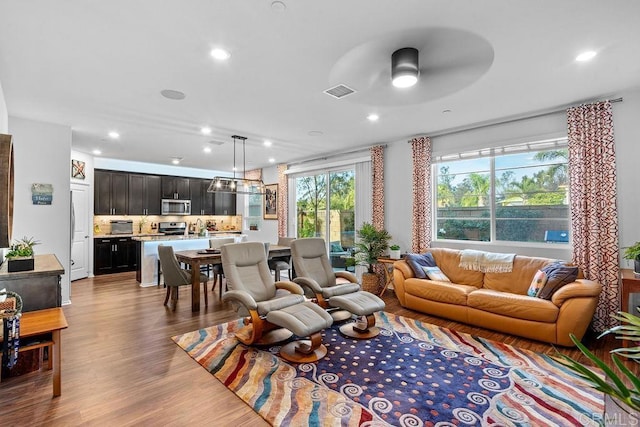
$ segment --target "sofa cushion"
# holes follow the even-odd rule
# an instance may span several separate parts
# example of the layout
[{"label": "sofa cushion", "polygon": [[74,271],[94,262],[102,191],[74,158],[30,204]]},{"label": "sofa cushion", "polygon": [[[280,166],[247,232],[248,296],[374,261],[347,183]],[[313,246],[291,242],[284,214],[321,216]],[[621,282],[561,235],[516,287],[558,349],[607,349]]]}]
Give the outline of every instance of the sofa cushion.
[{"label": "sofa cushion", "polygon": [[411,278],[404,282],[405,288],[405,292],[414,296],[428,300],[459,305],[467,305],[467,295],[478,288],[472,286],[462,285],[446,282],[433,281],[425,279],[419,279]]},{"label": "sofa cushion", "polygon": [[436,264],[442,271],[453,283],[474,286],[477,288],[483,287],[484,273],[478,271],[466,270],[459,268],[460,258],[460,251],[446,248],[432,248],[428,250],[432,254]]},{"label": "sofa cushion", "polygon": [[519,255],[514,258],[512,272],[506,273],[485,273],[484,278],[484,284],[483,288],[493,290],[523,295],[527,294],[532,279],[538,270],[542,269],[546,265],[551,263],[555,260],[545,258],[521,256]]},{"label": "sofa cushion", "polygon": [[436,263],[433,257],[430,253],[418,254],[412,253],[408,253],[405,258],[406,261],[412,269],[415,277],[420,278],[426,278],[427,276],[422,267],[435,267]]},{"label": "sofa cushion", "polygon": [[439,267],[435,266],[437,267],[424,267],[422,268],[424,272],[429,279],[434,281],[451,282],[451,280],[441,271]]},{"label": "sofa cushion", "polygon": [[548,279],[546,272],[542,270],[538,270],[535,275],[531,283],[527,293],[528,296],[534,297],[538,296],[539,293],[546,283]]},{"label": "sofa cushion", "polygon": [[510,293],[484,289],[478,289],[469,294],[467,300],[469,307],[505,316],[521,319],[550,323],[554,323],[558,318],[559,308],[550,301],[524,295],[519,295]]},{"label": "sofa cushion", "polygon": [[538,298],[550,300],[553,294],[559,289],[565,285],[573,282],[577,279],[578,273],[578,266],[573,266],[565,265],[561,263],[554,263],[547,266],[542,269],[546,274],[548,278],[546,283],[537,296]]}]

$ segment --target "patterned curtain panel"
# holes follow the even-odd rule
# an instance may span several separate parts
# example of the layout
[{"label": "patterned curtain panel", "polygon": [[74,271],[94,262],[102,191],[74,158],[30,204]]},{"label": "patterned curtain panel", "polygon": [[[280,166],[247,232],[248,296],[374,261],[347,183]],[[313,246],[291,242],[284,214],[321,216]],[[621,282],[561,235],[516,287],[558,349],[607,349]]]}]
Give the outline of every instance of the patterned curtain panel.
[{"label": "patterned curtain panel", "polygon": [[278,237],[288,237],[288,227],[288,179],[285,173],[287,166],[285,163],[277,166],[278,172],[278,191],[277,204],[278,226]]},{"label": "patterned curtain panel", "polygon": [[421,137],[411,139],[413,167],[413,199],[412,232],[412,251],[416,253],[422,252],[429,248],[431,243],[431,176],[430,172],[431,164],[431,141],[429,137]]},{"label": "patterned curtain panel", "polygon": [[372,224],[376,229],[380,230],[385,227],[384,202],[384,146],[375,146],[370,149],[372,169]]},{"label": "patterned curtain panel", "polygon": [[249,179],[256,180],[260,180],[262,177],[262,169],[256,169],[252,170],[245,171],[244,178]]},{"label": "patterned curtain panel", "polygon": [[600,332],[618,323],[609,316],[619,310],[619,261],[618,220],[616,197],[616,165],[612,109],[610,101],[572,107],[567,110],[570,194],[574,262],[582,269],[586,278],[600,283],[603,287],[593,324],[596,331]]}]

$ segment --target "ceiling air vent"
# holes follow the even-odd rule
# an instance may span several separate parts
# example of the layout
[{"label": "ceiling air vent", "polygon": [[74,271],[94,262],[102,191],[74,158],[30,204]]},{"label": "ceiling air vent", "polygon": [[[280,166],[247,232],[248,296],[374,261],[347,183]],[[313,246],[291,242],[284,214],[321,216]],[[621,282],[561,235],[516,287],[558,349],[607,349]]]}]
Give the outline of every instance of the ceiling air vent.
[{"label": "ceiling air vent", "polygon": [[325,93],[337,99],[340,99],[353,93],[356,91],[352,89],[345,85],[341,84],[338,85],[324,91],[324,93]]}]

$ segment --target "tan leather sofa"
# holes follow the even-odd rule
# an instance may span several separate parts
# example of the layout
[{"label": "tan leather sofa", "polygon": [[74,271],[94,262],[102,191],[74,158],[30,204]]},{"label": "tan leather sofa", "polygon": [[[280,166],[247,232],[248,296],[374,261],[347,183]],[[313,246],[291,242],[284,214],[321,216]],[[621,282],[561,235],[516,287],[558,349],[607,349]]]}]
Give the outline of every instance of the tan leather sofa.
[{"label": "tan leather sofa", "polygon": [[461,251],[441,248],[428,249],[444,274],[450,279],[451,283],[415,278],[412,268],[403,260],[394,262],[394,281],[395,293],[403,307],[445,318],[506,333],[565,346],[574,346],[569,336],[570,332],[581,340],[592,319],[601,290],[600,283],[584,279],[579,279],[557,290],[550,300],[527,296],[527,292],[536,271],[555,260],[551,259],[521,256],[515,256],[512,273],[484,273],[459,268]]}]

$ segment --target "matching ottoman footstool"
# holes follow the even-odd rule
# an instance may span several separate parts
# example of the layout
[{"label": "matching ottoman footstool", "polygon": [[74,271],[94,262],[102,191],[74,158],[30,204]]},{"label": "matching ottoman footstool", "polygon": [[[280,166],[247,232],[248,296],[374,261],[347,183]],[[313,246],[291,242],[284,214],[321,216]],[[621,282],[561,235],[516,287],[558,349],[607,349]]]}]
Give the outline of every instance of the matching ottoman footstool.
[{"label": "matching ottoman footstool", "polygon": [[321,340],[321,331],[331,326],[333,321],[332,317],[323,309],[314,303],[304,302],[278,310],[272,311],[267,314],[267,321],[271,323],[287,329],[294,333],[297,337],[309,337],[309,340],[304,340],[294,341],[283,346],[280,351],[280,356],[287,360],[298,363],[305,363],[314,362],[325,356],[327,351]]},{"label": "matching ottoman footstool", "polygon": [[352,338],[363,339],[373,338],[379,334],[379,328],[375,327],[375,312],[384,310],[385,306],[384,301],[372,293],[364,291],[359,291],[343,295],[334,296],[329,299],[329,305],[350,312],[360,317],[355,322],[346,324],[340,327],[341,333]]}]

